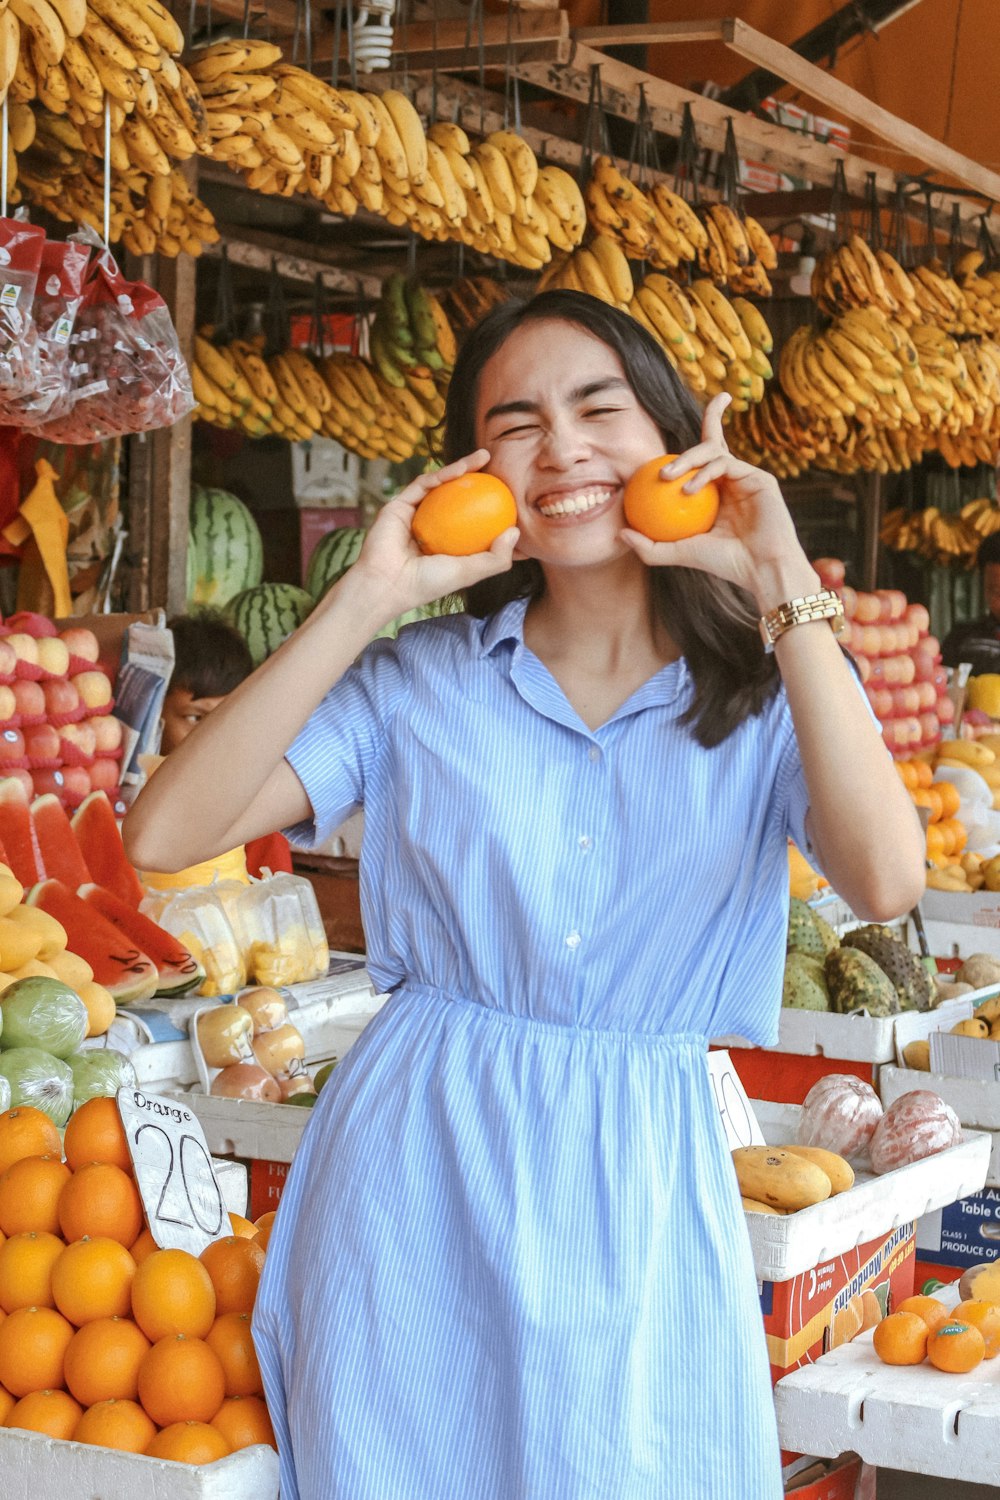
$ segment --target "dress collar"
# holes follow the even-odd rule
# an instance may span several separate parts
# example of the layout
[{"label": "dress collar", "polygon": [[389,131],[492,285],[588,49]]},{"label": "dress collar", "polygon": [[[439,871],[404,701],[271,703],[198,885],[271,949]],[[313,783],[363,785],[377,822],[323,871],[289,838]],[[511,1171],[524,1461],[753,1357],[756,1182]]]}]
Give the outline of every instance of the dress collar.
[{"label": "dress collar", "polygon": [[523,645],[523,631],[528,599],[520,598],[509,602],[496,613],[486,618],[482,623],[480,656],[490,655],[498,645],[509,640]]}]

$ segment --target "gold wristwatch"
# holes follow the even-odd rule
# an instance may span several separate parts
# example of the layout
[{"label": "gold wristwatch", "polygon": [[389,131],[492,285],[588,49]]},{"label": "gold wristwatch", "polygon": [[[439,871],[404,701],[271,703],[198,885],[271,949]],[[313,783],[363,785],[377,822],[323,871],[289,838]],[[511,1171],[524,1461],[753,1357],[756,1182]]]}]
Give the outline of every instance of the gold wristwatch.
[{"label": "gold wristwatch", "polygon": [[796,625],[818,620],[829,620],[835,635],[841,635],[846,623],[841,597],[834,590],[824,589],[815,593],[792,599],[783,603],[760,617],[759,628],[766,654],[772,652],[776,641],[788,630]]}]

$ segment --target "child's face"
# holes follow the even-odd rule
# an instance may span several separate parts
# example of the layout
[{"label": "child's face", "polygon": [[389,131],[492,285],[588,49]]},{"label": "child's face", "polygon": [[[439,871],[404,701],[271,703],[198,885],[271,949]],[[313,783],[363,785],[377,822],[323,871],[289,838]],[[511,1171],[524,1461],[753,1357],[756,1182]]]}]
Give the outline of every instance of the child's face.
[{"label": "child's face", "polygon": [[162,723],[161,754],[167,754],[176,749],[198,724],[204,718],[223,701],[223,696],[195,698],[187,688],[175,688],[168,691],[163,704]]}]

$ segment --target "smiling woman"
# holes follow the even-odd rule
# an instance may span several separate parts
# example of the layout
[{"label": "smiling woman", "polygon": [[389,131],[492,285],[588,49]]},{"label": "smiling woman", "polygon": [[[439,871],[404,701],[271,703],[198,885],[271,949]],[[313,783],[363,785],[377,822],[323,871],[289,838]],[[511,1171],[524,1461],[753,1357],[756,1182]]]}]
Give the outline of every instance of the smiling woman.
[{"label": "smiling woman", "polygon": [[[282,1500],[459,1496],[487,1500],[733,1500],[779,1500],[782,1481],[757,1287],[739,1196],[708,1076],[708,1038],[733,1031],[765,1045],[776,1039],[788,909],[787,838],[808,849],[859,914],[879,921],[912,905],[922,885],[923,841],[913,811],[826,618],[758,634],[757,619],[819,591],[774,480],[728,454],[718,400],[700,417],[654,342],[625,315],[581,294],[558,291],[492,314],[466,341],[451,381],[447,467],[418,479],[382,510],[356,562],[291,639],[215,711],[150,781],[125,824],[128,849],[141,865],[192,860],[279,824],[296,824],[296,842],[321,839],[357,805],[366,809],[361,875],[369,974],[390,998],[328,1082],[311,1117],[275,1221],[255,1312],[254,1336],[280,1451]],[[447,482],[485,470],[512,491],[518,522],[473,556],[422,555],[412,532],[417,507]],[[680,455],[663,472],[718,484],[720,515],[707,535],[658,544],[625,526],[622,491],[633,472],[668,449]],[[403,610],[463,590],[472,611],[406,627],[395,641],[372,638]],[[711,1304],[716,1336],[698,1345],[688,1336]],[[184,826],[170,812],[179,794],[189,810]]]}]

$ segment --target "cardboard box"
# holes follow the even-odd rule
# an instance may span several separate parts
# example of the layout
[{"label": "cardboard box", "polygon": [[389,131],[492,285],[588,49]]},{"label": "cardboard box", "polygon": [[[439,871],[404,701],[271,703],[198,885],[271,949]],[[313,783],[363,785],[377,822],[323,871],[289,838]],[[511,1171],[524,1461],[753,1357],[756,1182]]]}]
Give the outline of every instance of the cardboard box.
[{"label": "cardboard box", "polygon": [[850,1453],[835,1461],[803,1458],[785,1468],[785,1494],[797,1500],[875,1500],[875,1470]]},{"label": "cardboard box", "polygon": [[773,1382],[777,1382],[790,1371],[814,1362],[825,1352],[861,1332],[857,1314],[864,1316],[863,1295],[867,1289],[874,1293],[882,1317],[913,1292],[915,1268],[914,1226],[911,1221],[822,1263],[786,1282],[762,1282],[760,1296]]},{"label": "cardboard box", "polygon": [[811,1055],[742,1046],[737,1040],[727,1039],[733,1064],[748,1094],[754,1099],[765,1099],[781,1104],[802,1105],[810,1089],[819,1078],[831,1074],[850,1074],[874,1085],[876,1069],[873,1063],[842,1059],[835,1056]]},{"label": "cardboard box", "polygon": [[290,1169],[290,1162],[262,1160],[249,1162],[250,1202],[250,1218],[255,1221],[268,1212],[276,1210],[279,1204]]},{"label": "cardboard box", "polygon": [[927,1214],[920,1219],[917,1229],[917,1246],[921,1254],[921,1261],[935,1266],[957,1268],[959,1274],[968,1268],[988,1263],[1000,1256],[1000,1188],[988,1187]]}]

